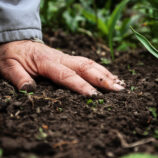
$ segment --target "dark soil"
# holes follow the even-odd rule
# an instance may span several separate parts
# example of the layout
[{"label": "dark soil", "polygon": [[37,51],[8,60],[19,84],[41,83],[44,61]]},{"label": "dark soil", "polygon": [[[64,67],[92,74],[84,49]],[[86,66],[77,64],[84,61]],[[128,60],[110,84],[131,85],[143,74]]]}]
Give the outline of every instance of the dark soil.
[{"label": "dark soil", "polygon": [[[92,97],[91,100],[67,89],[56,85],[50,81],[44,78],[37,78],[38,87],[33,95],[26,94],[18,92],[13,86],[1,77],[0,80],[0,147],[3,152],[3,157],[6,158],[89,158],[117,158],[124,155],[135,152],[141,152],[150,153],[158,155],[158,124],[157,116],[158,96],[158,60],[145,51],[135,51],[128,53],[116,54],[116,59],[114,63],[106,66],[110,71],[117,75],[126,82],[127,86],[125,90],[119,93],[100,90],[104,96]],[[62,33],[57,33],[50,38],[45,36],[46,42],[56,48],[59,48],[65,52],[70,54],[86,56],[100,63],[100,58],[109,56],[105,51],[103,46],[98,45],[95,40],[82,35],[68,36]],[[87,101],[92,102],[87,105]],[[141,139],[143,142],[140,144]]]}]

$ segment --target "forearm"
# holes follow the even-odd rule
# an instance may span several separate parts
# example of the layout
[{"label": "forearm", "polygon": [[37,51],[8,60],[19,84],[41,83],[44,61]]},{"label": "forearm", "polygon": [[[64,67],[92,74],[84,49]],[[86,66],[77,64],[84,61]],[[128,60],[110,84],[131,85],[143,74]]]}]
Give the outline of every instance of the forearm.
[{"label": "forearm", "polygon": [[18,0],[20,1],[14,0],[0,0],[0,43],[1,43],[20,40],[31,39],[37,38],[42,39],[41,27],[41,23],[39,15],[39,8],[40,0]]}]

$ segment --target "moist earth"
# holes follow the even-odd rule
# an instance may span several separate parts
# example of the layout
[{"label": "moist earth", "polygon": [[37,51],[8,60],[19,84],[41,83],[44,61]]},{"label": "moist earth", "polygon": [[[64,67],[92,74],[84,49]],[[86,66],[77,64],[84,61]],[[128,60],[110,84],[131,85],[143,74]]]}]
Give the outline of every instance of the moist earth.
[{"label": "moist earth", "polygon": [[[98,89],[103,94],[95,97],[85,97],[58,85],[45,78],[38,77],[36,80],[38,87],[34,93],[19,92],[12,84],[0,77],[0,149],[3,153],[3,158],[82,158],[118,158],[129,153],[140,152],[158,155],[158,122],[157,118],[158,92],[158,60],[144,50],[133,50],[129,52],[116,53],[116,59],[112,64],[104,65],[113,73],[119,76],[119,78],[124,80],[126,84],[126,90],[119,92],[114,92]],[[109,58],[108,49],[98,41],[84,35],[69,35],[59,31],[54,34],[46,35],[44,37],[45,42],[52,47],[59,49],[66,53],[74,55],[81,55],[92,59],[101,64],[101,58]]]}]

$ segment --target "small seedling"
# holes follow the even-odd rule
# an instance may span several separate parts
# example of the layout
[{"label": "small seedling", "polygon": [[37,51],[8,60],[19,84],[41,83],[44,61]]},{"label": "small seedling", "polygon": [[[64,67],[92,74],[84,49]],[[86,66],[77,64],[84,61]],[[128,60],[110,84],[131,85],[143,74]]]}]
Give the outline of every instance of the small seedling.
[{"label": "small seedling", "polygon": [[43,130],[44,129],[40,127],[39,130],[39,132],[36,136],[37,139],[41,140],[47,138],[48,134],[47,136],[47,132],[46,134]]},{"label": "small seedling", "polygon": [[143,135],[146,136],[150,135],[149,134],[149,131],[145,130],[147,131],[144,131]]},{"label": "small seedling", "polygon": [[134,86],[132,86],[130,87],[131,91],[133,91],[137,88]]},{"label": "small seedling", "polygon": [[104,100],[103,99],[99,99],[98,102],[99,104],[103,104],[104,102]]},{"label": "small seedling", "polygon": [[92,99],[88,99],[87,102],[88,105],[93,104],[93,100]]},{"label": "small seedling", "polygon": [[3,154],[3,150],[4,149],[0,148],[0,158],[2,158]]},{"label": "small seedling", "polygon": [[97,104],[96,103],[96,102],[91,99],[88,99],[87,102],[87,104],[93,106],[91,107],[95,108]]},{"label": "small seedling", "polygon": [[126,155],[119,158],[158,158],[158,156],[154,155],[147,154],[143,153],[131,153],[133,154]]},{"label": "small seedling", "polygon": [[157,109],[153,107],[149,107],[149,110],[152,114],[155,120],[156,118],[157,120]]},{"label": "small seedling", "polygon": [[130,68],[130,65],[128,65],[128,71],[131,72],[132,75],[136,75],[136,71],[135,70]]},{"label": "small seedling", "polygon": [[154,132],[154,136],[157,140],[158,138],[158,130],[155,130]]},{"label": "small seedling", "polygon": [[26,91],[22,90],[18,91],[26,95],[33,95],[34,93],[33,92],[29,92],[29,93]]},{"label": "small seedling", "polygon": [[28,155],[27,158],[37,158],[37,156],[32,154],[30,155]]},{"label": "small seedling", "polygon": [[57,107],[56,111],[57,110],[59,112],[63,112],[63,108]]},{"label": "small seedling", "polygon": [[101,64],[107,65],[111,64],[111,60],[110,60],[106,58],[101,58]]},{"label": "small seedling", "polygon": [[144,136],[148,136],[150,131],[150,127],[147,127],[143,133]]}]

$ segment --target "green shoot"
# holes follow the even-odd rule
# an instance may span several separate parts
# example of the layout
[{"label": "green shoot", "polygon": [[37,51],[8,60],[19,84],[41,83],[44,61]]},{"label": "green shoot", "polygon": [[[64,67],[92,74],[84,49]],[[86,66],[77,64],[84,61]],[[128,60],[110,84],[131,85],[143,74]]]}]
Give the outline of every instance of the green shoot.
[{"label": "green shoot", "polygon": [[135,33],[136,37],[143,45],[151,54],[157,58],[158,58],[158,51],[145,37],[136,31],[131,27],[132,31]]},{"label": "green shoot", "polygon": [[0,148],[0,158],[2,158],[3,154],[3,150],[4,149]]},{"label": "green shoot", "polygon": [[37,156],[33,154],[31,154],[26,157],[28,158],[37,158]]},{"label": "green shoot", "polygon": [[40,127],[39,130],[39,132],[36,136],[37,139],[40,140],[47,138],[48,134],[47,136],[47,132],[46,134],[43,130],[44,129]]},{"label": "green shoot", "polygon": [[105,58],[101,58],[101,64],[102,64],[106,65],[111,64],[111,60]]},{"label": "green shoot", "polygon": [[136,75],[136,71],[135,70],[130,68],[130,65],[128,65],[128,71],[131,72],[132,75]]},{"label": "green shoot", "polygon": [[121,15],[122,10],[124,9],[129,0],[123,0],[115,9],[112,14],[109,21],[108,22],[108,27],[109,33],[108,35],[109,45],[111,52],[112,60],[114,60],[114,54],[113,41],[113,37],[116,24]]},{"label": "green shoot", "polygon": [[59,112],[63,112],[63,108],[58,107],[57,110]]},{"label": "green shoot", "polygon": [[133,91],[137,88],[134,86],[132,86],[130,87],[131,91]]},{"label": "green shoot", "polygon": [[154,136],[157,140],[158,138],[158,130],[155,130],[154,132]]},{"label": "green shoot", "polygon": [[91,99],[88,99],[87,102],[87,104],[92,106],[94,109],[96,106],[96,102]]},{"label": "green shoot", "polygon": [[144,131],[143,135],[146,136],[150,135],[149,134],[149,131],[145,130],[147,131]]},{"label": "green shoot", "polygon": [[158,158],[158,156],[154,155],[147,154],[141,153],[133,153],[125,156],[119,157],[122,158]]},{"label": "green shoot", "polygon": [[154,107],[149,107],[149,110],[152,114],[155,120],[156,118],[157,120],[157,109]]},{"label": "green shoot", "polygon": [[103,99],[99,99],[95,101],[91,100],[93,99],[88,99],[87,101],[87,105],[89,105],[94,108],[97,108],[95,107],[99,104],[103,104],[104,102],[104,100]]},{"label": "green shoot", "polygon": [[20,90],[19,92],[24,94],[27,95],[33,95],[34,93],[33,92],[29,92],[28,94],[28,92],[24,90]]},{"label": "green shoot", "polygon": [[147,127],[143,133],[144,136],[148,136],[149,135],[150,127]]},{"label": "green shoot", "polygon": [[87,102],[88,105],[93,104],[93,100],[92,99],[88,99]]},{"label": "green shoot", "polygon": [[98,102],[99,104],[103,104],[104,102],[104,100],[103,99],[99,99]]}]

